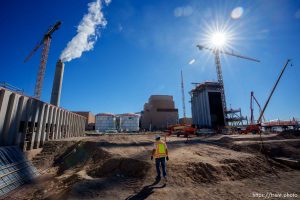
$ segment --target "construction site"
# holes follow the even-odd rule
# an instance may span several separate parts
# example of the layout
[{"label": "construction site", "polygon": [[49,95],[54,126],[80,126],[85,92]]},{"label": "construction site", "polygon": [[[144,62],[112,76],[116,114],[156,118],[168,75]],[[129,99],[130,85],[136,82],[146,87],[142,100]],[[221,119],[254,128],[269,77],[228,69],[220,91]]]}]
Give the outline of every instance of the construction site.
[{"label": "construction site", "polygon": [[[119,109],[104,106],[102,110],[95,109],[87,102],[75,102],[72,107],[61,103],[64,98],[63,79],[70,61],[81,56],[82,52],[91,50],[96,41],[98,29],[105,32],[106,20],[101,10],[111,5],[111,1],[96,0],[89,3],[87,12],[78,26],[77,34],[69,42],[58,58],[54,58],[56,65],[47,67],[55,69],[52,79],[49,103],[42,96],[43,87],[46,74],[46,66],[51,54],[50,44],[55,43],[56,36],[64,31],[62,22],[58,21],[50,26],[28,56],[24,52],[25,64],[38,57],[40,61],[32,95],[13,82],[6,83],[5,77],[1,76],[0,91],[0,199],[30,200],[83,199],[123,199],[127,200],[154,199],[223,199],[300,199],[300,119],[299,110],[289,114],[290,118],[271,120],[266,112],[271,110],[280,116],[280,112],[273,108],[274,94],[283,92],[279,86],[288,79],[286,71],[291,70],[296,58],[286,58],[269,72],[276,76],[262,98],[254,90],[248,91],[248,107],[232,108],[227,96],[235,96],[226,92],[232,85],[224,83],[227,77],[223,76],[224,66],[229,64],[223,60],[237,59],[252,64],[261,64],[263,57],[259,59],[246,56],[225,47],[225,36],[221,32],[211,33],[211,44],[193,43],[193,48],[197,50],[197,54],[205,54],[213,59],[212,66],[216,80],[201,79],[197,82],[190,81],[183,68],[178,71],[177,85],[173,85],[178,95],[164,92],[148,92],[144,102],[139,102],[139,110]],[[157,172],[158,168],[162,168],[163,177]],[[181,13],[175,9],[175,17]],[[293,71],[300,71],[296,65]],[[71,88],[77,92],[81,88]],[[119,82],[114,76],[113,82]],[[186,10],[182,15],[188,15]]]}]

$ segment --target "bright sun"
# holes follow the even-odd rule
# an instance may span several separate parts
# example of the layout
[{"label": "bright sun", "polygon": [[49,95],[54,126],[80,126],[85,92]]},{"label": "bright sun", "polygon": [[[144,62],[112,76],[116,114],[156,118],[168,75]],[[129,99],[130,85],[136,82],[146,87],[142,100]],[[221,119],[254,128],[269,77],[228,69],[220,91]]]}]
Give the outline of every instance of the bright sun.
[{"label": "bright sun", "polygon": [[216,47],[220,48],[224,46],[225,44],[226,46],[227,39],[226,34],[222,32],[216,32],[212,34],[210,40],[211,44]]}]

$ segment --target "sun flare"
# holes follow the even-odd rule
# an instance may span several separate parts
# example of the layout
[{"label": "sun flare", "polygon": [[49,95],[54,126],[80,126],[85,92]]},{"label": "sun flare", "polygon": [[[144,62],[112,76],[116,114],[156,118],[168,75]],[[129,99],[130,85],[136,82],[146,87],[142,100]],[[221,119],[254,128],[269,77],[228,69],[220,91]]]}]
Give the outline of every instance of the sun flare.
[{"label": "sun flare", "polygon": [[210,40],[211,44],[215,47],[220,48],[226,45],[227,41],[227,38],[225,33],[223,32],[215,32],[213,33],[212,34]]}]

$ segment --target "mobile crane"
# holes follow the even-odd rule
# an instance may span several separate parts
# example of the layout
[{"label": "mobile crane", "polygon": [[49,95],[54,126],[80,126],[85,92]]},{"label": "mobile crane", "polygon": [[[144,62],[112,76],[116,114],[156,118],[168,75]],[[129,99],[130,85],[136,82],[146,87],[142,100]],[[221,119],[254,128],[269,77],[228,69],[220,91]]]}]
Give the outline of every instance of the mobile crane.
[{"label": "mobile crane", "polygon": [[[287,60],[284,66],[281,71],[279,76],[276,81],[266,102],[264,105],[263,109],[260,112],[260,114],[256,123],[254,123],[254,119],[253,118],[253,122],[249,123],[251,124],[247,126],[246,129],[241,131],[241,134],[247,134],[251,132],[254,133],[260,133],[261,131],[261,125],[264,114],[265,111],[274,92],[284,72],[286,68],[290,62],[292,60],[288,59]],[[251,118],[252,120],[252,115]]]}]

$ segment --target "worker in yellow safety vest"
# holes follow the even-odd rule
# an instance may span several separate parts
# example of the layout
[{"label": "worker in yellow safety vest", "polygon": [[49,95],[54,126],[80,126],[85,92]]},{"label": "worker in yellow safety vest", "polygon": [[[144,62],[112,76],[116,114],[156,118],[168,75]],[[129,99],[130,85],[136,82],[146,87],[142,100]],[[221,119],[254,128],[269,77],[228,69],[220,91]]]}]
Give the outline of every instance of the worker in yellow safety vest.
[{"label": "worker in yellow safety vest", "polygon": [[152,161],[154,156],[155,160],[156,168],[157,173],[156,180],[160,180],[161,178],[161,174],[160,167],[161,165],[163,177],[166,179],[167,174],[166,171],[166,159],[168,162],[169,158],[168,155],[168,151],[166,143],[161,140],[159,135],[158,134],[155,138],[156,142],[155,140],[154,146],[152,152],[151,159]]}]

